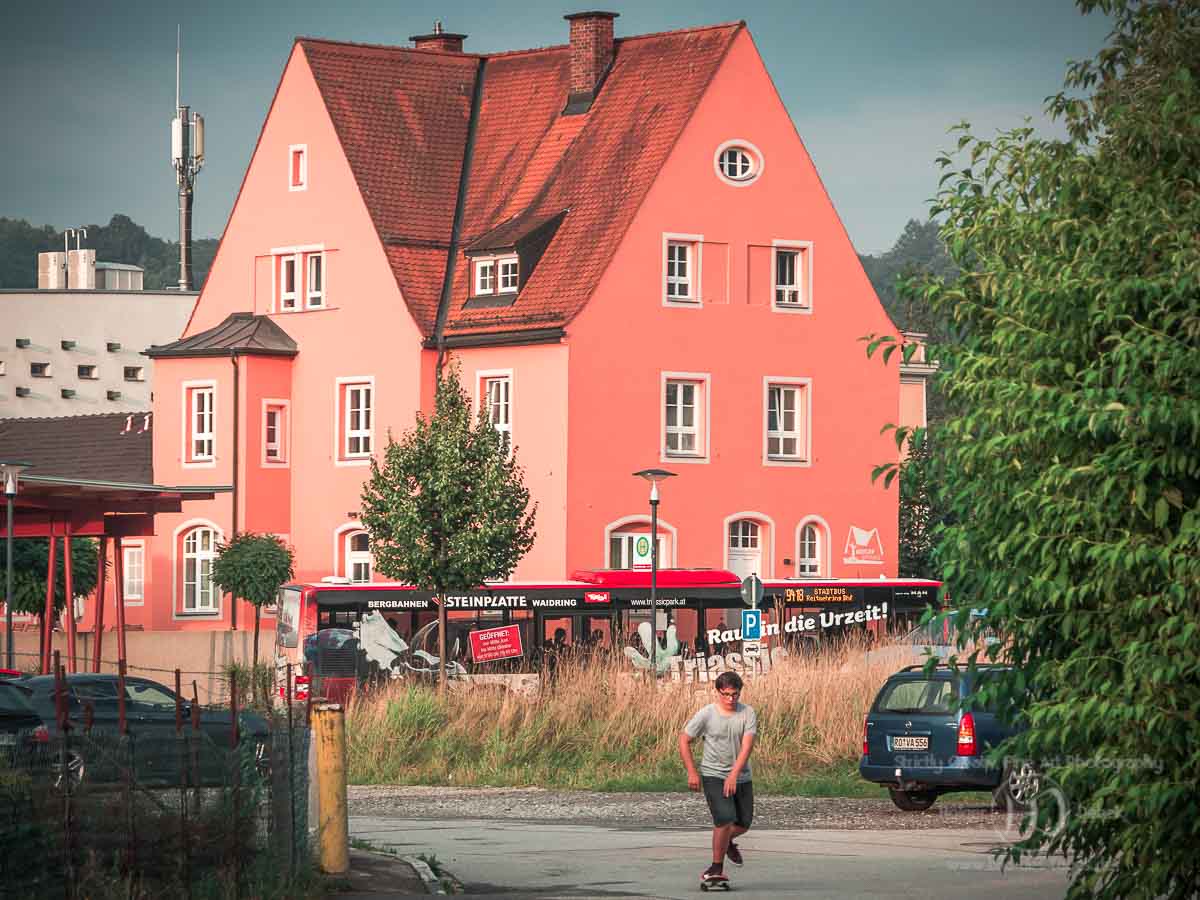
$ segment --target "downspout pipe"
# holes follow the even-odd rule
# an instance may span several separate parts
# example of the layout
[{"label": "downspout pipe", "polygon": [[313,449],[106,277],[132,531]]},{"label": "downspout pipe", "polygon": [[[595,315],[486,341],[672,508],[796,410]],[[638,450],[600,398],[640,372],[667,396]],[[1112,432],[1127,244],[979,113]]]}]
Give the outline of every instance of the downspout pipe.
[{"label": "downspout pipe", "polygon": [[438,352],[436,367],[436,379],[440,382],[446,351],[444,330],[453,291],[454,274],[460,241],[466,194],[469,183],[487,60],[480,59],[474,86],[454,214],[442,290],[435,325],[435,341]]},{"label": "downspout pipe", "polygon": [[[239,515],[239,479],[240,415],[240,370],[237,351],[231,351],[230,356],[233,372],[233,418],[232,437],[233,441],[231,482],[232,488],[232,531],[231,538],[238,533]],[[231,595],[231,631],[237,631],[237,609],[238,597]]]}]

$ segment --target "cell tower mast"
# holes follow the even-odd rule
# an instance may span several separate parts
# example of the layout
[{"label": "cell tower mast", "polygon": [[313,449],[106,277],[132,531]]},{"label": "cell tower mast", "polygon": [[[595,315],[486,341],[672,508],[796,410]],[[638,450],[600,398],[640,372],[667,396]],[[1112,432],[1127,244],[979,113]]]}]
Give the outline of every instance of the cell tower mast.
[{"label": "cell tower mast", "polygon": [[179,290],[192,290],[192,252],[191,243],[193,190],[196,175],[204,164],[204,119],[197,113],[191,112],[188,106],[182,104],[180,96],[181,48],[181,25],[177,32],[176,76],[176,111],[171,130],[172,164],[177,174],[180,244],[180,263]]}]

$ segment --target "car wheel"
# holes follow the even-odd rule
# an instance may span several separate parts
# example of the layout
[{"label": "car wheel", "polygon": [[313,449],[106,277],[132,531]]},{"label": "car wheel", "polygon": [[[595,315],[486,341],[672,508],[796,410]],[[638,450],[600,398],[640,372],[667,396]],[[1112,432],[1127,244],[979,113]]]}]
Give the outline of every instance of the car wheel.
[{"label": "car wheel", "polygon": [[900,809],[907,812],[922,811],[929,809],[934,803],[938,795],[936,791],[929,790],[925,791],[908,791],[889,788],[889,794],[894,804]]},{"label": "car wheel", "polygon": [[1005,766],[1000,784],[993,793],[994,806],[1000,810],[1012,809],[1020,811],[1027,809],[1040,789],[1040,775],[1032,763],[1026,761],[1013,764],[1009,764]]},{"label": "car wheel", "polygon": [[82,756],[77,751],[68,751],[66,759],[65,770],[61,761],[56,761],[52,764],[53,782],[55,790],[61,793],[73,794],[83,782],[86,772],[85,764]]}]

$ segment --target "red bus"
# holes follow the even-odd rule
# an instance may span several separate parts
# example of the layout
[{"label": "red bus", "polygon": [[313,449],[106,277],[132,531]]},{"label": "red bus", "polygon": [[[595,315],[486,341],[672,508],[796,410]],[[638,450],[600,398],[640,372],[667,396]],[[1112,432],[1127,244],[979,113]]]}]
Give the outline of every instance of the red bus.
[{"label": "red bus", "polygon": [[[447,668],[453,679],[535,685],[541,671],[564,653],[618,652],[634,667],[649,668],[651,632],[650,570],[576,570],[570,580],[552,583],[491,583],[470,591],[447,592]],[[290,662],[303,690],[307,685],[324,696],[337,696],[363,681],[385,678],[435,678],[438,672],[436,595],[407,585],[379,582],[352,584],[338,578],[317,583],[291,584],[281,589],[277,616],[276,667],[281,676]],[[916,579],[802,579],[763,580],[762,600],[765,652],[755,664],[762,670],[781,654],[861,630],[876,633],[907,631],[930,604],[937,604],[941,582]],[[657,572],[655,658],[659,673],[691,678],[717,667],[744,665],[741,629],[742,580],[729,570],[666,569]]]}]

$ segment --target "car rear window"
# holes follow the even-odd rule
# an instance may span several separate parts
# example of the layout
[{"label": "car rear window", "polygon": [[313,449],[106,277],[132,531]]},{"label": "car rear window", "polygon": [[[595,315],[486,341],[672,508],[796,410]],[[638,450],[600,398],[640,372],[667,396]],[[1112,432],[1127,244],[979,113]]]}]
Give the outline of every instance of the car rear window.
[{"label": "car rear window", "polygon": [[25,690],[10,683],[0,682],[0,712],[9,713],[28,713],[33,711],[28,699],[28,695]]},{"label": "car rear window", "polygon": [[955,711],[957,693],[954,682],[948,679],[904,679],[888,683],[881,692],[875,706],[875,712],[940,714],[951,713]]}]

